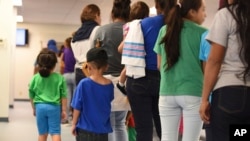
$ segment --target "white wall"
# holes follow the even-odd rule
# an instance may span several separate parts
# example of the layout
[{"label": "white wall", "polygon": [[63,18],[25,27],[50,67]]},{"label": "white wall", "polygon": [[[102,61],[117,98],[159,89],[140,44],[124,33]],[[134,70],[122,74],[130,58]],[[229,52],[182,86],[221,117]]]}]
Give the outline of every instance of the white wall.
[{"label": "white wall", "polygon": [[11,95],[11,89],[10,84],[14,82],[11,76],[11,72],[13,68],[13,64],[12,55],[14,47],[15,31],[16,24],[15,20],[16,14],[16,10],[13,8],[12,1],[6,0],[0,0],[0,37],[1,41],[0,48],[0,62],[1,66],[0,71],[0,121],[8,121],[9,111],[9,106]]},{"label": "white wall", "polygon": [[27,28],[29,31],[29,43],[27,46],[21,47],[16,47],[15,64],[15,69],[14,76],[15,80],[14,87],[14,98],[17,99],[28,99],[28,85],[33,75],[34,63],[37,55],[41,49],[42,47],[46,47],[48,39],[54,39],[58,42],[62,42],[73,33],[73,31],[77,30],[78,26],[60,25],[37,24],[27,23],[18,23],[17,26],[19,28]]}]

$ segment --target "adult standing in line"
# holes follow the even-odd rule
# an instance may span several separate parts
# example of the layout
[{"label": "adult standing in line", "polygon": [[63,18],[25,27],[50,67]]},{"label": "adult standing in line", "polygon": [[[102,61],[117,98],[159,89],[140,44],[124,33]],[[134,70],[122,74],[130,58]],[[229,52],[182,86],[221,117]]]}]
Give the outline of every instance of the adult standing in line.
[{"label": "adult standing in line", "polygon": [[61,63],[63,70],[63,75],[66,81],[68,93],[67,94],[67,115],[68,119],[61,122],[64,124],[69,122],[69,118],[71,117],[73,112],[71,106],[70,107],[71,100],[73,96],[75,89],[76,86],[75,82],[75,78],[74,67],[76,62],[74,56],[71,46],[71,43],[72,37],[69,37],[65,39],[63,53],[61,55]]},{"label": "adult standing in line", "polygon": [[161,75],[160,92],[159,107],[162,129],[162,141],[178,141],[178,131],[181,119],[183,117],[183,125],[184,127],[182,141],[198,141],[199,139],[203,123],[199,115],[199,109],[201,98],[203,76],[202,65],[199,56],[201,37],[206,30],[205,28],[200,26],[204,21],[206,16],[204,0],[178,0],[170,12],[165,26],[161,28],[154,50],[157,54],[158,58],[158,65],[160,69]]},{"label": "adult standing in line", "polygon": [[161,126],[159,114],[158,104],[159,96],[160,74],[157,68],[157,56],[153,49],[158,33],[160,29],[164,24],[164,10],[166,7],[166,13],[168,13],[167,9],[169,9],[168,7],[172,5],[170,0],[155,0],[155,5],[157,12],[157,16],[145,18],[141,21],[141,27],[143,35],[144,41],[144,46],[146,54],[145,58],[146,66],[145,72],[146,76],[136,79],[132,77],[127,77],[126,85],[127,95],[130,103],[131,109],[133,114],[136,127],[135,127],[137,135],[136,138],[137,141],[152,141],[153,137],[153,125],[155,125],[156,131],[159,138],[161,138]]},{"label": "adult standing in line", "polygon": [[[250,80],[249,76],[250,72],[250,44],[249,40],[250,34],[249,32],[250,28],[249,24],[250,20],[248,12],[250,8],[250,1],[242,0],[229,0],[225,2],[225,8],[223,8],[217,12],[207,37],[206,38],[211,44],[211,50],[205,69],[204,84],[203,82],[202,102],[200,108],[200,115],[202,120],[206,123],[210,123],[211,127],[213,141],[229,141],[230,133],[229,134],[230,125],[235,124],[249,124],[250,120]],[[212,90],[212,102],[210,106],[209,97]]]},{"label": "adult standing in line", "polygon": [[[113,22],[109,24],[101,26],[96,32],[96,36],[94,38],[95,42],[99,41],[101,44],[101,48],[105,49],[108,55],[108,65],[109,65],[108,69],[105,73],[104,71],[104,76],[112,81],[114,85],[118,82],[119,78],[119,76],[123,68],[123,65],[121,65],[121,55],[118,51],[118,47],[121,42],[122,42],[123,38],[123,26],[127,21],[129,17],[130,9],[130,5],[131,1],[129,0],[114,0],[112,9],[111,13],[112,19]],[[112,101],[111,118],[111,124],[114,132],[109,134],[109,141],[128,141],[128,137],[127,133],[126,124],[125,126],[127,112],[129,109],[129,104],[127,99],[115,86],[114,91],[114,100]],[[92,44],[92,47],[94,47],[94,44]]]},{"label": "adult standing in line", "polygon": [[81,79],[87,77],[83,74],[82,67],[83,63],[87,62],[86,61],[86,55],[87,51],[91,48],[91,44],[93,39],[95,35],[95,33],[99,26],[101,22],[100,13],[100,9],[97,5],[93,4],[90,4],[85,7],[84,7],[80,17],[81,19],[82,26],[73,34],[73,38],[71,44],[72,49],[76,60],[75,71],[75,76],[76,86],[80,81]]}]

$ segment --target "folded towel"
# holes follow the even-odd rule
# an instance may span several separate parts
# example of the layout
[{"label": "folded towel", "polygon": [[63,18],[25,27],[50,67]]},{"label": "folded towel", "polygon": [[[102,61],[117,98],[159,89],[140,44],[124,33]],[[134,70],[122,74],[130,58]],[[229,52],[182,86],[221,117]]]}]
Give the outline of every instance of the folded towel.
[{"label": "folded towel", "polygon": [[145,55],[146,55],[144,47],[144,43],[143,34],[141,28],[140,20],[135,20],[129,23],[128,22],[129,28],[128,32],[124,40],[124,45],[122,53],[122,64],[124,64],[126,68],[126,75],[131,77],[136,78],[144,77],[145,75]]}]

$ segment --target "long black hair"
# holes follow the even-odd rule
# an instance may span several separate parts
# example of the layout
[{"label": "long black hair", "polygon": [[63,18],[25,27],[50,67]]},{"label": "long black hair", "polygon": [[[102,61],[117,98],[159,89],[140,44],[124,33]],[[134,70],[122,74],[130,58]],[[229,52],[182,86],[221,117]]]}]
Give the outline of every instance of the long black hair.
[{"label": "long black hair", "polygon": [[167,31],[161,42],[165,44],[165,51],[167,55],[167,63],[166,70],[167,70],[173,67],[177,62],[179,58],[180,54],[180,36],[183,25],[183,18],[187,18],[188,14],[188,12],[192,9],[198,11],[202,4],[202,0],[179,0],[179,2],[178,4],[176,3],[166,16],[167,16],[166,19]]},{"label": "long black hair", "polygon": [[243,73],[244,82],[246,82],[246,78],[249,77],[250,73],[250,39],[249,41],[250,35],[250,1],[248,0],[234,0],[233,3],[229,4],[228,1],[225,1],[225,6],[230,12],[235,20],[237,24],[236,30],[239,35],[241,43],[242,43],[240,50],[240,57],[241,61],[245,64],[245,70],[241,73]]},{"label": "long black hair", "polygon": [[39,74],[43,77],[47,77],[49,76],[51,72],[54,68],[57,62],[57,58],[55,53],[52,51],[46,48],[44,48],[39,54],[37,58],[37,61],[39,69]]}]

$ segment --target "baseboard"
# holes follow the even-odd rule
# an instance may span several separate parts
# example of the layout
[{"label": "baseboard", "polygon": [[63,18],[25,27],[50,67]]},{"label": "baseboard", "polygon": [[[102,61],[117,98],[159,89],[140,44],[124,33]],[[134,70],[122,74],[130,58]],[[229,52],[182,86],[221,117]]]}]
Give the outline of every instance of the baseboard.
[{"label": "baseboard", "polygon": [[14,101],[23,101],[26,102],[31,100],[29,99],[14,99]]},{"label": "baseboard", "polygon": [[14,108],[14,105],[12,104],[10,104],[9,107],[9,108],[13,109],[11,108]]},{"label": "baseboard", "polygon": [[8,117],[0,117],[0,122],[9,122],[9,121]]}]

